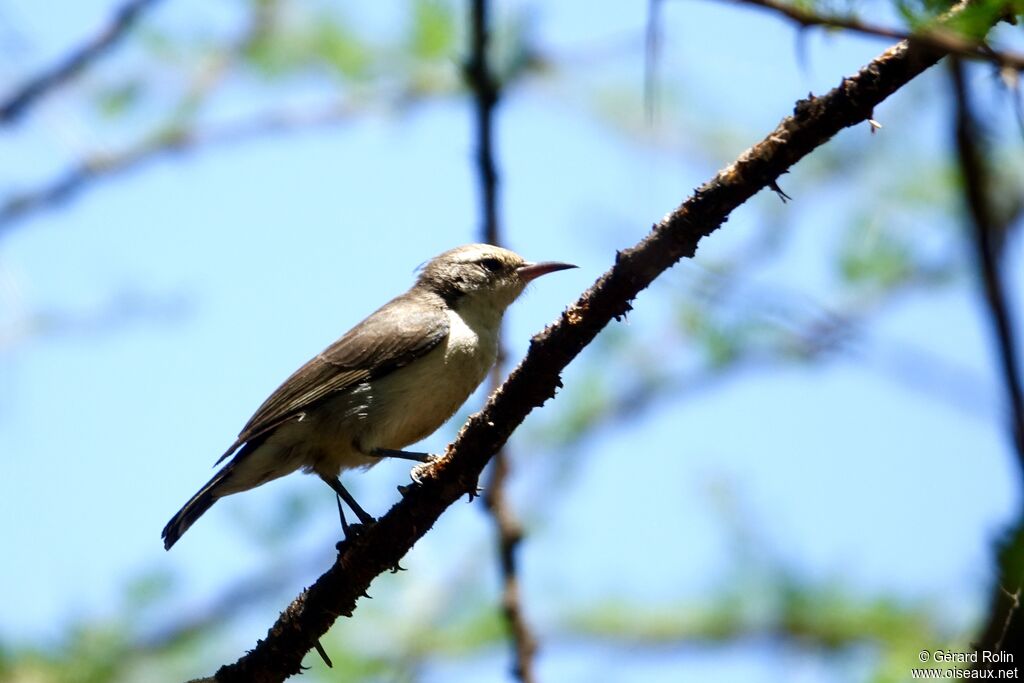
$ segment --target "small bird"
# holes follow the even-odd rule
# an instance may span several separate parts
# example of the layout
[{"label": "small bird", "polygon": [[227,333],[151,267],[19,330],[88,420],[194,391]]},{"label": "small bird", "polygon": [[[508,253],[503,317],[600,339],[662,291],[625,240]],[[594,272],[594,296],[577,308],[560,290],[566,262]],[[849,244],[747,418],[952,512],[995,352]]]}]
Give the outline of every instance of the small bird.
[{"label": "small bird", "polygon": [[217,463],[230,459],[171,519],[161,533],[166,550],[221,497],[251,489],[300,469],[320,477],[338,495],[343,527],[347,530],[341,499],[350,507],[363,524],[373,521],[340,483],[341,470],[370,467],[386,456],[426,462],[433,456],[401,450],[431,434],[449,419],[484,379],[497,358],[500,323],[506,309],[535,277],[576,266],[557,262],[529,263],[512,251],[488,244],[469,244],[445,252],[425,264],[411,289],[388,302],[295,372],[261,405]]}]

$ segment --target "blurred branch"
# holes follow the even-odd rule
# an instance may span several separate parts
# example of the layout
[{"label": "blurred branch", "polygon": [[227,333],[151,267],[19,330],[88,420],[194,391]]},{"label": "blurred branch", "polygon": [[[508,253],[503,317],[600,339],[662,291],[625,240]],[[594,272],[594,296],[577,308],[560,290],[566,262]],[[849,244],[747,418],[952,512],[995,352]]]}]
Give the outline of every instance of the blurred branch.
[{"label": "blurred branch", "polygon": [[507,453],[504,448],[494,454],[490,480],[484,495],[485,504],[495,524],[498,538],[499,563],[502,575],[502,608],[506,624],[512,641],[514,657],[513,674],[518,681],[529,683],[536,681],[533,662],[538,643],[526,619],[520,598],[518,574],[518,548],[523,539],[522,526],[511,507],[507,497],[507,482],[510,468]]},{"label": "blurred branch", "polygon": [[171,128],[147,138],[135,146],[113,154],[97,154],[85,159],[39,187],[10,196],[0,207],[0,236],[15,222],[39,211],[52,208],[70,199],[94,183],[137,168],[160,157],[183,153],[214,145],[232,143],[269,134],[289,132],[334,124],[347,119],[356,111],[355,106],[345,102],[335,102],[304,110],[268,112],[254,115],[250,118],[196,129]]},{"label": "blurred branch", "polygon": [[477,145],[477,169],[481,194],[481,205],[482,217],[481,232],[485,241],[497,245],[500,240],[497,199],[498,180],[493,145],[493,112],[500,95],[499,87],[488,64],[489,29],[487,4],[486,0],[471,0],[471,54],[464,67],[464,76],[474,98]]},{"label": "blurred branch", "polygon": [[[481,234],[483,242],[498,245],[502,243],[498,215],[498,176],[494,150],[494,110],[502,93],[489,64],[489,39],[490,25],[487,0],[470,0],[471,53],[464,67],[464,76],[473,95],[475,110],[477,146],[477,172],[481,197]],[[523,683],[532,683],[536,680],[533,664],[536,642],[525,617],[519,594],[517,551],[522,539],[522,529],[507,498],[507,484],[510,466],[507,450],[501,447],[494,455],[490,476],[484,497],[486,507],[495,525],[502,584],[502,609],[512,643],[514,656],[513,675]],[[497,391],[505,374],[505,345],[500,343],[498,359],[491,373],[491,391]]]},{"label": "blurred branch", "polygon": [[944,56],[941,52],[917,43],[900,42],[827,94],[802,100],[768,137],[754,145],[655,225],[650,233],[634,247],[617,253],[613,267],[598,279],[558,320],[533,338],[528,354],[480,412],[471,416],[443,456],[421,472],[421,483],[404,488],[402,500],[358,536],[341,544],[335,564],[288,606],[264,638],[236,662],[219,668],[217,681],[280,681],[300,671],[303,657],[340,615],[351,616],[359,600],[376,576],[392,568],[458,498],[474,492],[481,471],[528,414],[554,396],[562,371],[611,320],[624,318],[636,296],[672,265],[695,254],[699,241],[716,230],[734,210],[844,128],[866,121],[876,106]]},{"label": "blurred branch", "polygon": [[77,75],[94,61],[101,57],[118,43],[138,21],[143,12],[157,4],[158,0],[129,0],[116,9],[107,23],[100,31],[74,50],[60,61],[24,82],[11,93],[0,101],[0,124],[8,124],[15,121],[38,99]]},{"label": "blurred branch", "polygon": [[1020,465],[1024,471],[1024,396],[1013,328],[999,261],[999,237],[1004,231],[997,218],[989,192],[992,180],[978,136],[978,124],[972,111],[961,62],[955,59],[951,62],[957,106],[956,139],[964,186],[965,199],[970,217],[976,260],[983,285],[989,316],[996,336],[1002,380],[1005,386],[1011,418],[1011,434]]},{"label": "blurred branch", "polygon": [[[1024,398],[1012,323],[1000,269],[997,236],[1002,232],[990,194],[991,175],[979,136],[979,125],[973,111],[962,63],[956,58],[950,62],[956,105],[955,139],[964,187],[964,197],[970,220],[977,264],[983,285],[988,314],[996,337],[1002,378],[1006,391],[1011,420],[1011,439],[1016,451],[1018,465],[1024,469]],[[999,559],[1000,576],[993,590],[989,619],[977,649],[998,652],[1005,648],[1019,654],[1024,648],[1024,626],[1018,617],[1021,589],[1024,584],[1024,568],[1022,562],[1024,519],[1022,514],[1008,542],[1004,543]]]},{"label": "blurred branch", "polygon": [[[295,110],[283,110],[252,114],[249,118],[195,128],[193,122],[207,98],[222,82],[251,46],[267,35],[276,20],[279,7],[276,2],[255,3],[244,30],[224,48],[215,51],[197,72],[165,123],[152,126],[149,133],[138,136],[137,141],[119,152],[111,153],[104,151],[88,156],[52,179],[33,189],[10,194],[0,206],[0,234],[12,224],[37,212],[53,208],[72,198],[98,181],[136,168],[159,157],[223,143],[231,143],[264,135],[291,131],[331,124],[346,118],[356,111],[356,106],[337,101]],[[415,99],[412,95],[402,95],[409,100]]]},{"label": "blurred branch", "polygon": [[794,21],[802,27],[818,26],[843,29],[874,36],[912,42],[944,52],[970,59],[990,62],[1000,67],[1020,71],[1024,70],[1024,55],[1013,52],[995,50],[980,40],[974,41],[941,24],[935,25],[914,31],[907,31],[864,22],[850,16],[820,14],[801,6],[777,0],[730,0],[735,3],[754,6],[773,11]]}]

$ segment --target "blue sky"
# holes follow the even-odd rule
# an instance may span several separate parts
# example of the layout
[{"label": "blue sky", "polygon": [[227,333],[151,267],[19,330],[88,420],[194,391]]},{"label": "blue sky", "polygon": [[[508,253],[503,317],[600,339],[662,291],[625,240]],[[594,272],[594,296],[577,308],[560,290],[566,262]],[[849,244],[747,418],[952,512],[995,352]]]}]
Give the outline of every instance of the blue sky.
[{"label": "blue sky", "polygon": [[[58,635],[70,620],[115,614],[125,581],[143,571],[168,570],[180,577],[187,610],[269,560],[239,527],[265,519],[284,493],[314,490],[318,515],[294,545],[316,549],[334,534],[333,498],[314,478],[293,477],[219,503],[167,554],[158,535],[168,517],[209,477],[211,465],[265,395],[301,363],[412,281],[415,266],[445,248],[476,240],[476,198],[467,103],[449,100],[416,108],[404,116],[363,118],[340,126],[239,144],[157,163],[91,190],[65,207],[25,221],[0,239],[0,323],[11,327],[38,311],[92,312],[131,292],[169,302],[169,316],[147,316],[103,330],[34,338],[0,349],[0,534],[11,551],[0,567],[4,604],[0,634],[15,641]],[[853,360],[742,375],[694,399],[664,402],[628,426],[612,428],[588,447],[574,478],[551,496],[524,551],[524,595],[541,628],[555,628],[559,614],[529,596],[561,595],[566,604],[619,595],[651,603],[698,597],[715,587],[733,560],[708,490],[723,479],[736,489],[766,548],[809,577],[838,577],[858,589],[932,601],[966,628],[983,604],[991,574],[991,540],[1020,504],[1018,473],[994,408],[999,402],[987,330],[969,282],[936,294],[911,295],[879,317],[871,338],[912,342],[977,375],[992,403],[971,414],[915,392]],[[618,88],[623,110],[642,118],[642,51],[516,90],[500,110],[499,137],[504,221],[509,245],[530,258],[574,261],[580,268],[539,281],[508,315],[507,337],[512,359],[522,357],[528,340],[611,264],[615,249],[632,244],[718,167],[770,129],[807,91],[822,92],[882,50],[884,42],[809,34],[807,70],[796,60],[792,28],[767,16],[716,3],[666,3],[664,74],[687,116],[711,116],[742,132],[738,147],[707,159],[684,125],[669,135],[683,151],[634,142],[586,107],[594,82]],[[761,195],[742,208],[702,247],[697,259],[713,259],[757,229],[766,213],[783,211],[795,244],[780,267],[756,276],[817,292],[837,216],[810,195],[779,209],[775,196]],[[0,176],[6,183],[43,176],[90,135],[89,123],[65,97],[44,101],[32,119],[3,133]],[[55,16],[33,2],[5,5],[0,17],[31,37],[31,50],[3,62],[1,74],[22,74],[58,54],[106,13],[106,2],[73,3]],[[556,55],[601,37],[642,34],[645,2],[618,3],[594,13],[585,2],[533,6],[541,39]],[[409,556],[410,575],[443,577],[460,548],[487,548],[489,528],[479,509],[461,504]],[[944,151],[944,110],[899,117],[881,132],[918,154]],[[387,463],[352,484],[367,509],[383,513],[407,476],[402,465]],[[626,325],[636,335],[655,334],[666,312],[667,279],[640,297]],[[555,680],[584,680],[594,655],[569,646],[542,660]],[[755,652],[735,662],[735,680],[774,680],[784,655]],[[210,12],[194,2],[168,2],[152,20],[187,23]],[[280,605],[254,613],[240,629],[235,647],[255,642]],[[451,665],[468,680],[499,680],[506,667],[487,661],[477,679],[472,663]],[[1010,253],[1013,292],[1024,291],[1019,239]],[[798,166],[782,186],[814,187],[809,167]],[[401,6],[387,2],[368,25],[384,27]],[[423,445],[441,449],[458,425],[450,424]],[[677,664],[697,676],[708,656],[696,654]],[[568,387],[588,361],[587,352],[565,374]],[[315,568],[298,578],[294,593],[320,573]],[[676,665],[645,661],[655,671],[672,671]],[[938,72],[921,88],[942,87]],[[844,135],[872,141],[860,128]]]}]

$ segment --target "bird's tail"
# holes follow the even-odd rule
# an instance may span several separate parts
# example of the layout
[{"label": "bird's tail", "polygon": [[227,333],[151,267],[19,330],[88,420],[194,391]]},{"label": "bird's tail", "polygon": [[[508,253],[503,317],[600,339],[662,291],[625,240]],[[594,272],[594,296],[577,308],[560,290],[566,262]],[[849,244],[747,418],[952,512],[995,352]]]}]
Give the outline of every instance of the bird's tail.
[{"label": "bird's tail", "polygon": [[206,512],[223,494],[217,491],[234,470],[235,461],[232,461],[220,469],[209,482],[205,485],[173,516],[164,528],[162,534],[165,550],[169,550],[200,516]]}]

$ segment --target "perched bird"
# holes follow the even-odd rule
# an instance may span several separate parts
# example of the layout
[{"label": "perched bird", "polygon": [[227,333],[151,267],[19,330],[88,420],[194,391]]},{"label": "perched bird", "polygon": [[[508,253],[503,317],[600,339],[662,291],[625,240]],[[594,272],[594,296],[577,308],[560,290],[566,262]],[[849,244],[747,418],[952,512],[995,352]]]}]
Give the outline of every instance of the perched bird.
[{"label": "perched bird", "polygon": [[300,469],[322,478],[347,505],[363,523],[373,521],[344,488],[338,478],[342,470],[375,465],[384,456],[426,461],[431,456],[400,450],[430,435],[450,418],[480,384],[496,360],[500,325],[504,312],[534,278],[575,266],[561,262],[530,263],[512,251],[486,244],[471,244],[452,249],[427,262],[411,289],[385,304],[289,377],[258,409],[218,462],[231,458],[171,519],[161,533],[166,550],[171,548],[188,528],[220,498],[252,488]]}]

